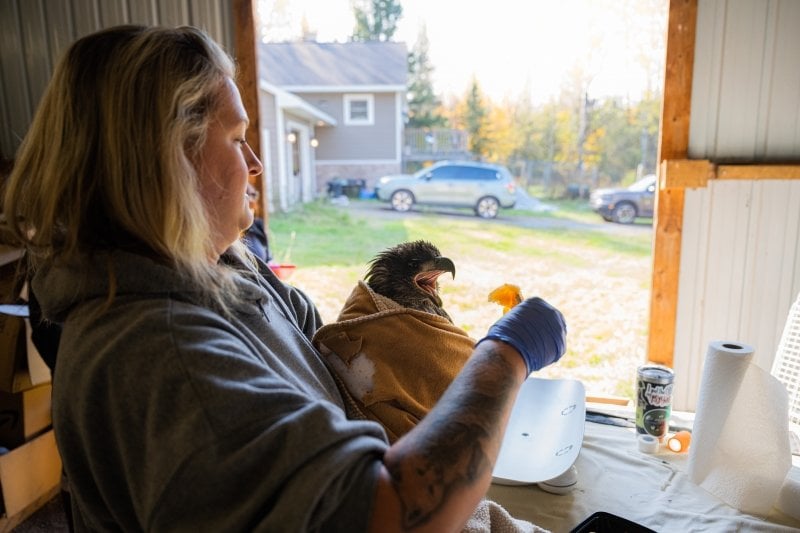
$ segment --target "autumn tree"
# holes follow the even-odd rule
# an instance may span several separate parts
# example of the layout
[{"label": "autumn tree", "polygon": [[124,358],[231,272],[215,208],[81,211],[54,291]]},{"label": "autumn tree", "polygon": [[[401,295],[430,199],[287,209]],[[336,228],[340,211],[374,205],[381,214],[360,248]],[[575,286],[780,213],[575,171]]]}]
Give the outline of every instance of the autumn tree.
[{"label": "autumn tree", "polygon": [[353,7],[356,20],[356,25],[352,37],[352,41],[390,41],[397,29],[397,25],[402,15],[402,5],[396,0],[359,0]]},{"label": "autumn tree", "polygon": [[433,67],[430,62],[429,55],[429,42],[424,24],[420,29],[416,42],[408,57],[408,65],[409,81],[407,94],[408,104],[408,127],[415,128],[424,128],[441,127],[446,125],[446,120],[440,110],[441,103],[434,91],[432,79]]},{"label": "autumn tree", "polygon": [[485,156],[488,161],[503,163],[507,162],[521,142],[521,138],[514,122],[513,107],[507,102],[501,105],[490,105],[488,109],[485,134],[486,140]]}]

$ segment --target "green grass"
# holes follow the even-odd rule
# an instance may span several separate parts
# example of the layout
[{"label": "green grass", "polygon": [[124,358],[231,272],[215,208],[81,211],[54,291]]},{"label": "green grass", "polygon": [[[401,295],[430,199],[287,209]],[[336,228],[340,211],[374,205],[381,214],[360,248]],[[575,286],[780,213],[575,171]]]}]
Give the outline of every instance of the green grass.
[{"label": "green grass", "polygon": [[272,214],[269,219],[269,230],[270,244],[275,261],[288,261],[309,266],[336,265],[343,266],[362,265],[378,251],[384,248],[387,243],[401,242],[408,238],[407,232],[401,222],[391,222],[367,225],[366,219],[355,218],[331,205],[315,202],[290,213]]},{"label": "green grass", "polygon": [[[445,219],[434,212],[424,212],[423,216],[397,220],[367,219],[322,201],[303,205],[293,212],[271,214],[269,220],[270,244],[276,261],[286,260],[308,266],[344,266],[363,265],[378,252],[390,245],[405,241],[423,238],[435,242],[440,249],[471,248],[511,253],[534,258],[541,257],[560,258],[572,264],[580,264],[583,259],[580,249],[587,248],[641,257],[651,254],[651,235],[645,233],[633,236],[575,229],[535,229],[483,220],[469,216],[450,216]],[[597,215],[586,213],[572,201],[562,201],[555,212],[531,212],[510,210],[503,213],[512,220],[522,218],[562,218],[574,221],[598,223]]]},{"label": "green grass", "polygon": [[458,277],[443,279],[441,294],[458,327],[477,339],[497,319],[499,308],[486,300],[488,293],[502,283],[519,284],[526,296],[540,295],[561,309],[569,324],[567,353],[558,364],[541,371],[541,377],[562,377],[580,379],[592,394],[632,397],[631,377],[644,359],[646,348],[652,231],[636,231],[603,222],[577,201],[558,201],[558,211],[533,213],[514,210],[504,211],[501,219],[490,221],[479,219],[468,210],[442,212],[432,209],[419,209],[405,217],[382,210],[362,209],[368,200],[353,200],[344,208],[322,201],[306,204],[289,213],[271,213],[268,223],[271,248],[276,261],[294,263],[298,267],[289,282],[305,291],[313,299],[326,322],[334,321],[354,285],[365,273],[367,264],[377,253],[394,244],[419,239],[429,240],[457,264]]}]

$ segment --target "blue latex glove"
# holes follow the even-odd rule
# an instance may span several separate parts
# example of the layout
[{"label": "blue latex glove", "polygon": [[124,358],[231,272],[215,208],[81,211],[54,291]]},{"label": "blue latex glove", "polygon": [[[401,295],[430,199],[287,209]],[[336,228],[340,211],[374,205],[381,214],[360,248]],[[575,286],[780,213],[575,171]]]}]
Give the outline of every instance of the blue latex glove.
[{"label": "blue latex glove", "polygon": [[521,355],[526,364],[529,374],[559,360],[566,350],[566,324],[562,313],[539,297],[527,299],[514,307],[494,324],[490,327],[486,336],[477,343],[490,339],[502,341],[514,347]]}]

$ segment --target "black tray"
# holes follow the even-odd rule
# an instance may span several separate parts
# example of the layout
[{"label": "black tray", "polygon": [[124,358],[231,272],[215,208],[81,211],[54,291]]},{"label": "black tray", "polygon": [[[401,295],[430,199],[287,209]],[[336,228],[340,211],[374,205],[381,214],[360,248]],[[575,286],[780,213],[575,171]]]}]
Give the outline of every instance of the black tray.
[{"label": "black tray", "polygon": [[605,512],[596,512],[589,517],[569,532],[572,533],[656,533],[655,531],[636,523],[621,517]]}]

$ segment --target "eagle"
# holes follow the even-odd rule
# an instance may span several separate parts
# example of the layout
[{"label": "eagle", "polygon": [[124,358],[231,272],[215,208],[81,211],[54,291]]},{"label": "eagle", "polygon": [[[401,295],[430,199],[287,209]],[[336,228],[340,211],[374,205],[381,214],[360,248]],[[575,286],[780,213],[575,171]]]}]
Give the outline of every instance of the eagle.
[{"label": "eagle", "polygon": [[438,277],[447,271],[455,278],[455,265],[448,257],[442,257],[437,247],[424,239],[411,242],[404,242],[380,252],[370,263],[364,280],[373,291],[394,301],[404,307],[418,310],[442,316],[452,323],[452,319],[444,309],[438,291]]}]

